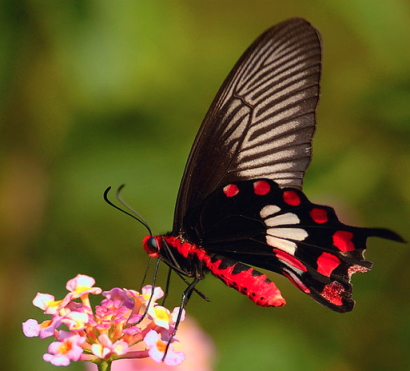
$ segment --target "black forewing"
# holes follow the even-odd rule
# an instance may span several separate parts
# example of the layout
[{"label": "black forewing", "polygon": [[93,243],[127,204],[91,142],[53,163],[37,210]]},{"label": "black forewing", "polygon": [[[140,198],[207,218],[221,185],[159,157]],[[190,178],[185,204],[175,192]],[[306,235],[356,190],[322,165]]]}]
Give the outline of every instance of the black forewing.
[{"label": "black forewing", "polygon": [[318,31],[305,20],[296,18],[281,23],[268,30],[257,39],[242,56],[224,82],[213,102],[201,126],[191,150],[180,187],[175,210],[173,232],[177,233],[185,230],[183,220],[187,211],[198,206],[205,197],[217,189],[231,182],[262,177],[274,180],[281,186],[289,186],[301,189],[304,174],[311,160],[311,143],[315,128],[315,112],[319,97],[319,84],[321,69],[321,49]]}]

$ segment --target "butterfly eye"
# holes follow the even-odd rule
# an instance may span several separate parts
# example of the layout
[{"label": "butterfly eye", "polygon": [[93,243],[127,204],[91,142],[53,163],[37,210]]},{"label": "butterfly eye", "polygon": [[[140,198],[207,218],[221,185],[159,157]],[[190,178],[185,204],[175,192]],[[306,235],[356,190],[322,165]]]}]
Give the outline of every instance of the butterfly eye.
[{"label": "butterfly eye", "polygon": [[151,236],[147,241],[146,244],[148,248],[151,252],[155,252],[155,253],[159,251],[158,243],[155,237]]}]

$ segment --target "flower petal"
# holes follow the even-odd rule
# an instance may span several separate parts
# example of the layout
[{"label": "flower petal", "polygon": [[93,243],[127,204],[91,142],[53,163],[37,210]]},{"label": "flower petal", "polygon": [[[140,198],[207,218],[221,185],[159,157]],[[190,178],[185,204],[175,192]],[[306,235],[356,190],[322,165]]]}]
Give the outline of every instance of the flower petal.
[{"label": "flower petal", "polygon": [[40,330],[40,326],[37,321],[33,319],[30,319],[25,322],[22,323],[23,331],[24,335],[27,337],[35,337],[39,336]]},{"label": "flower petal", "polygon": [[48,362],[49,362],[55,366],[68,366],[70,363],[70,359],[66,357],[62,356],[57,356],[50,354],[47,353],[43,355],[43,359]]},{"label": "flower petal", "polygon": [[181,352],[176,352],[176,353],[168,351],[168,352],[165,358],[164,363],[169,366],[175,366],[181,364],[185,359],[185,354]]},{"label": "flower petal", "polygon": [[152,330],[150,330],[146,335],[144,338],[144,341],[148,347],[150,347],[154,346],[160,337],[160,336],[156,331]]},{"label": "flower petal", "polygon": [[36,296],[32,301],[33,305],[41,309],[45,310],[48,308],[49,304],[50,303],[55,301],[55,297],[53,295],[40,293],[38,292]]}]

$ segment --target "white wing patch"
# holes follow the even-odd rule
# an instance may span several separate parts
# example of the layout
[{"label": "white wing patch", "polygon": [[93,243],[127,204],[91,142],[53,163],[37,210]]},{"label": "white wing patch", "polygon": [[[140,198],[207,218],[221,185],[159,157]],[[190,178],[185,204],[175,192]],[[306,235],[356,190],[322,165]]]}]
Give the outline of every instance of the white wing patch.
[{"label": "white wing patch", "polygon": [[304,229],[298,228],[270,228],[266,231],[269,235],[277,237],[286,239],[290,239],[299,241],[303,241],[308,235],[308,234]]},{"label": "white wing patch", "polygon": [[286,213],[284,214],[275,216],[265,219],[265,223],[268,227],[272,227],[282,225],[287,225],[292,224],[290,225],[299,224],[300,220],[296,214],[290,213]]},{"label": "white wing patch", "polygon": [[264,224],[268,227],[266,231],[266,240],[267,244],[275,248],[277,248],[293,256],[297,248],[297,244],[292,241],[303,241],[308,237],[308,233],[304,229],[300,228],[292,227],[300,224],[300,219],[296,214],[288,212],[288,213],[277,215],[280,211],[279,207],[275,205],[265,205],[260,212],[260,216],[264,219]]},{"label": "white wing patch", "polygon": [[274,205],[265,205],[260,212],[260,216],[264,219],[271,215],[278,213],[281,209],[278,206]]},{"label": "white wing patch", "polygon": [[296,243],[293,242],[285,239],[275,237],[270,235],[266,235],[266,238],[267,244],[271,246],[279,249],[293,256],[294,256],[297,247]]}]

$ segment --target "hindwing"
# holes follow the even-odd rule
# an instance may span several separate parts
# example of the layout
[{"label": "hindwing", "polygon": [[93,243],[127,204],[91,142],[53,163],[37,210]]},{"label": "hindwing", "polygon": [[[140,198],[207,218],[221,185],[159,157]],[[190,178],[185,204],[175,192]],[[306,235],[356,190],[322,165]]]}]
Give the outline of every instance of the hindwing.
[{"label": "hindwing", "polygon": [[372,263],[364,259],[367,237],[375,236],[398,241],[403,241],[398,235],[386,229],[353,227],[341,223],[331,207],[311,203],[301,191],[293,188],[280,188],[276,182],[268,179],[256,179],[247,181],[232,183],[216,191],[205,200],[201,206],[186,215],[185,225],[189,225],[188,234],[195,237],[194,242],[201,246],[210,254],[216,254],[258,267],[279,273],[285,276],[302,291],[324,306],[336,311],[345,312],[353,309],[351,277],[353,273],[366,271],[372,267]]}]

